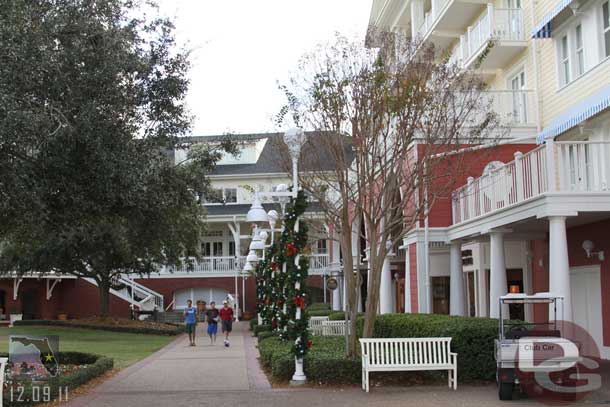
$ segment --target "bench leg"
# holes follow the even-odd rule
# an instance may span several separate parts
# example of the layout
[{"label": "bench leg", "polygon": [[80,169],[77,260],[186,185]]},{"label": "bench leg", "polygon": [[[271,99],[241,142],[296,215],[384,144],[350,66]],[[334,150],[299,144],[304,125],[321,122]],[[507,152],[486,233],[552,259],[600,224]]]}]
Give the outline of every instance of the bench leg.
[{"label": "bench leg", "polygon": [[452,370],[448,370],[448,387],[451,388],[452,386]]},{"label": "bench leg", "polygon": [[457,367],[455,367],[453,371],[453,389],[456,390],[457,390]]}]

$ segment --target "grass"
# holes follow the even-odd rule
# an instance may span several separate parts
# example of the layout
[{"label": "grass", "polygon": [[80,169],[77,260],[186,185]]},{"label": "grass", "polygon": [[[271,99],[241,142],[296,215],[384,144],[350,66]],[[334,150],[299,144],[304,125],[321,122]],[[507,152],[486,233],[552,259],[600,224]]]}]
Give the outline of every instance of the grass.
[{"label": "grass", "polygon": [[93,353],[103,355],[113,359],[115,368],[124,368],[142,359],[166,345],[176,338],[163,335],[154,335],[112,332],[76,328],[31,326],[0,328],[0,352],[8,352],[8,336],[13,335],[34,335],[38,336],[51,335],[58,335],[60,351],[73,351]]}]

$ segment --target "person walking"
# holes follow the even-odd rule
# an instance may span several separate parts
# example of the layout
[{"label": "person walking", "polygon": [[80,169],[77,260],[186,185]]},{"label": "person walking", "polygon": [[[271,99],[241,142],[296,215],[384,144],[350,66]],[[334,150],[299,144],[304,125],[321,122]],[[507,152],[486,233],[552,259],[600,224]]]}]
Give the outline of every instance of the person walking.
[{"label": "person walking", "polygon": [[215,308],[215,303],[213,300],[210,304],[210,308],[206,311],[206,315],[208,324],[207,332],[209,336],[211,341],[211,345],[214,345],[216,340],[218,324],[219,316],[219,310]]},{"label": "person walking", "polygon": [[197,319],[197,308],[192,306],[192,300],[188,299],[187,302],[187,306],[184,312],[186,331],[189,337],[190,346],[195,346],[195,339]]},{"label": "person walking", "polygon": [[230,347],[229,338],[230,334],[232,330],[233,314],[234,315],[233,309],[230,307],[228,301],[224,300],[223,303],[223,307],[219,312],[222,323],[222,331],[225,335],[224,343],[225,347]]}]

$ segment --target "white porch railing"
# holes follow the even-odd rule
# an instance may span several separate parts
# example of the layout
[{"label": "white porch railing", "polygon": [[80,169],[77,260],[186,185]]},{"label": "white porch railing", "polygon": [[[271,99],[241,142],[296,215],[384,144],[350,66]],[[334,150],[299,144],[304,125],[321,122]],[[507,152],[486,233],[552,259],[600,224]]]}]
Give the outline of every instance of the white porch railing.
[{"label": "white porch railing", "polygon": [[[192,268],[187,265],[179,267],[171,267],[162,269],[159,273],[164,274],[174,273],[172,274],[189,273],[208,274],[212,275],[216,274],[220,275],[233,273],[242,271],[245,264],[245,257],[243,256],[236,259],[234,256],[224,256],[222,257],[206,257],[199,260],[193,260]],[[329,267],[329,254],[313,254],[308,256],[310,258],[309,273],[321,272]]]},{"label": "white porch railing", "polygon": [[419,37],[425,37],[441,14],[447,4],[450,0],[432,0],[430,10],[424,14],[424,19],[418,30]]},{"label": "white porch railing", "polygon": [[474,25],[469,27],[465,35],[461,37],[461,42],[466,42],[462,49],[466,53],[464,56],[466,61],[471,57],[479,52],[482,46],[491,40],[525,40],[523,25],[523,10],[520,8],[496,8],[490,3],[485,11],[475,23]]},{"label": "white porch railing", "polygon": [[[560,192],[603,192],[610,191],[610,164],[607,159],[610,155],[610,142],[568,141],[550,142],[536,148],[525,154],[515,153],[515,160],[499,166],[478,178],[469,178],[468,183],[453,192],[452,203],[453,225],[458,224],[523,202],[549,191]],[[553,165],[549,165],[549,160],[554,160]]]}]

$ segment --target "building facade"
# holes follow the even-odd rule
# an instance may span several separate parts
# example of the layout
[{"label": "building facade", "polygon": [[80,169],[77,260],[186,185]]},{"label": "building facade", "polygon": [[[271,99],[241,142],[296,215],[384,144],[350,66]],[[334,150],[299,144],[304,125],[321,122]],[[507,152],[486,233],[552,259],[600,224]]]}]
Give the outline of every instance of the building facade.
[{"label": "building facade", "polygon": [[[516,141],[493,150],[484,168],[473,167],[461,186],[457,187],[449,200],[430,210],[429,218],[404,237],[406,278],[404,303],[406,312],[437,312],[461,315],[498,317],[499,311],[498,297],[509,292],[535,293],[549,291],[564,297],[562,318],[579,324],[594,338],[603,357],[610,358],[610,283],[609,244],[604,232],[610,224],[610,7],[608,0],[546,0],[535,2],[519,0],[482,1],[438,0],[374,0],[370,17],[371,25],[433,43],[438,50],[451,53],[451,61],[482,76],[495,109],[510,127],[510,136]],[[547,318],[549,311],[545,306],[510,309],[511,317],[535,321]]]},{"label": "building facade", "polygon": [[[246,215],[252,203],[255,191],[270,192],[280,184],[292,185],[284,166],[283,151],[281,147],[281,134],[235,135],[240,145],[240,154],[236,157],[228,155],[223,157],[210,177],[212,187],[216,192],[213,199],[201,198],[207,212],[207,228],[201,240],[201,258],[188,267],[165,267],[145,278],[137,275],[127,275],[120,278],[124,288],[110,291],[110,315],[129,317],[132,308],[143,310],[181,311],[188,300],[220,303],[227,298],[231,299],[240,313],[253,314],[256,304],[255,280],[243,271],[252,232],[251,227],[246,221]],[[67,275],[34,274],[21,276],[5,276],[0,279],[0,307],[7,313],[18,313],[29,319],[54,319],[60,314],[66,314],[70,318],[90,317],[99,313],[99,296],[94,281]],[[332,246],[328,238],[328,229],[322,222],[323,218],[315,202],[311,202],[305,216],[310,224],[310,283],[314,300],[332,302],[332,293],[324,289],[326,280],[335,269]],[[178,148],[170,153],[175,162],[182,162],[186,157],[186,150]],[[281,204],[273,201],[263,201],[266,210],[276,209],[281,215]],[[201,141],[214,142],[218,137],[196,137],[189,140],[194,143]]]}]

